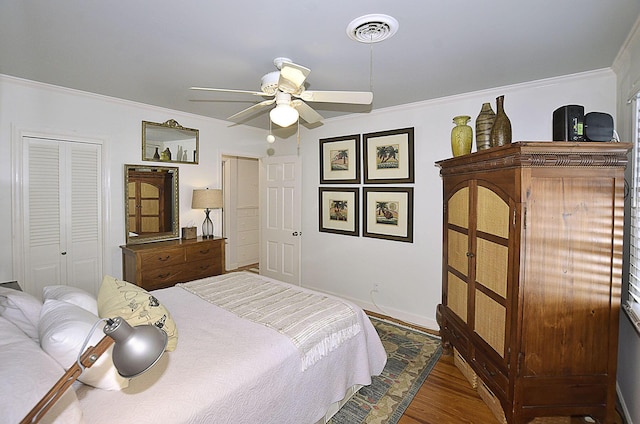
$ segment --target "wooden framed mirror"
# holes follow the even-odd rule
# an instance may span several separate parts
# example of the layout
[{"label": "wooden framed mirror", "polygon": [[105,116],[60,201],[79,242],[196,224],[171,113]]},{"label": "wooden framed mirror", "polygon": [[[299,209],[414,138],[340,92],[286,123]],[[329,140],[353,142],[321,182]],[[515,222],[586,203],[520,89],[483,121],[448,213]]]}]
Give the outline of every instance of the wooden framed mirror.
[{"label": "wooden framed mirror", "polygon": [[133,165],[126,164],[125,169],[125,214],[126,220],[125,227],[127,244],[136,244],[162,240],[175,239],[179,237],[179,190],[178,167],[172,167]]},{"label": "wooden framed mirror", "polygon": [[168,162],[192,164],[198,164],[199,130],[183,127],[176,121],[172,119],[162,123],[158,123],[142,121],[142,161]]}]

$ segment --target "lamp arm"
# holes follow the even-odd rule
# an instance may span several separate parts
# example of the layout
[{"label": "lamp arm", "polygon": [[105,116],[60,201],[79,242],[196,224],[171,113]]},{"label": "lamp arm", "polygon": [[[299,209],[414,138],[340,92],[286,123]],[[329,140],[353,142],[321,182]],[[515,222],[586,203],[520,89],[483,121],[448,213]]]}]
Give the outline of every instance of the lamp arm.
[{"label": "lamp arm", "polygon": [[82,354],[79,361],[75,362],[31,411],[23,419],[19,424],[31,424],[38,423],[47,411],[51,408],[82,373],[83,369],[80,364],[86,368],[91,367],[104,352],[114,343],[114,339],[106,335],[97,343],[95,347],[91,346]]}]

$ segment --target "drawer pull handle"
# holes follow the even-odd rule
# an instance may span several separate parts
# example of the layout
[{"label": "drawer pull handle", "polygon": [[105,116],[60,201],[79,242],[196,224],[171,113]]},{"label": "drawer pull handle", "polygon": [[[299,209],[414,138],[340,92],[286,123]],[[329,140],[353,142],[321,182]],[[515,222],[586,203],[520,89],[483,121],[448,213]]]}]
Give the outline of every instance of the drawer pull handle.
[{"label": "drawer pull handle", "polygon": [[211,266],[207,265],[203,265],[199,267],[201,270],[205,270],[209,268]]},{"label": "drawer pull handle", "polygon": [[158,260],[163,262],[167,261],[170,257],[170,255],[166,255],[164,258],[160,257],[159,256]]},{"label": "drawer pull handle", "polygon": [[210,249],[205,249],[207,250],[200,250],[199,253],[201,254],[205,254],[209,253]]},{"label": "drawer pull handle", "polygon": [[471,258],[475,256],[474,255],[472,252],[468,252],[467,251],[466,256]]},{"label": "drawer pull handle", "polygon": [[484,364],[483,362],[482,366],[485,371],[492,377],[496,375],[496,373],[488,369],[488,368],[485,362]]},{"label": "drawer pull handle", "polygon": [[171,272],[166,272],[168,273],[158,275],[158,278],[165,278],[171,275]]}]

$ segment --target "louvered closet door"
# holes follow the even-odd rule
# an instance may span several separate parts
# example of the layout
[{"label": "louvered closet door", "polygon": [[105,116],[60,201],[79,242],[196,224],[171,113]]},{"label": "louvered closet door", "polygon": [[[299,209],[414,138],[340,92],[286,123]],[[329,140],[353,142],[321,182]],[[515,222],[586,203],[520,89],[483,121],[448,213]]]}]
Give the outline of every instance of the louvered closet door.
[{"label": "louvered closet door", "polygon": [[63,284],[82,288],[91,293],[97,293],[97,288],[102,277],[101,179],[101,146],[97,144],[54,140],[25,137],[23,141],[24,154],[23,195],[25,259],[24,286],[27,291],[39,295],[44,285]]}]

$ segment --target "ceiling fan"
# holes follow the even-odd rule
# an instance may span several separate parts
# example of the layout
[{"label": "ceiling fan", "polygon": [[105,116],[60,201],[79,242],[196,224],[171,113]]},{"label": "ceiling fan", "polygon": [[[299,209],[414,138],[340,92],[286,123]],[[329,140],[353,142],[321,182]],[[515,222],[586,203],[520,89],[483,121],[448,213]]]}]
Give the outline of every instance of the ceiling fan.
[{"label": "ceiling fan", "polygon": [[262,111],[275,103],[276,107],[271,109],[270,118],[272,122],[282,127],[288,127],[297,121],[299,117],[311,124],[321,121],[323,117],[304,102],[320,102],[358,104],[371,104],[373,97],[373,92],[341,91],[318,91],[305,89],[305,81],[310,72],[309,68],[293,63],[290,58],[278,57],[273,62],[278,70],[265,74],[261,79],[260,91],[255,91],[201,87],[191,87],[192,90],[198,90],[222,92],[241,93],[271,98],[260,102],[229,117],[229,121],[240,122],[252,115]]}]

